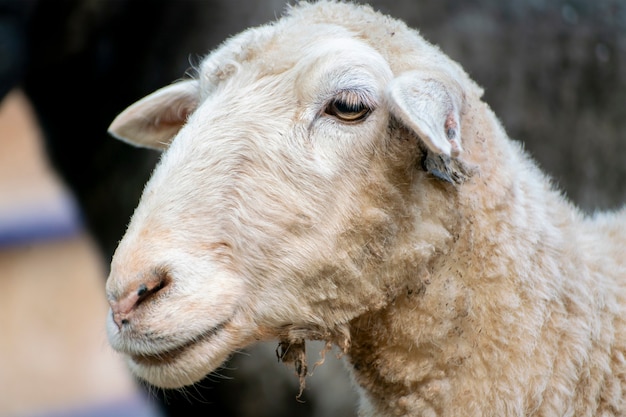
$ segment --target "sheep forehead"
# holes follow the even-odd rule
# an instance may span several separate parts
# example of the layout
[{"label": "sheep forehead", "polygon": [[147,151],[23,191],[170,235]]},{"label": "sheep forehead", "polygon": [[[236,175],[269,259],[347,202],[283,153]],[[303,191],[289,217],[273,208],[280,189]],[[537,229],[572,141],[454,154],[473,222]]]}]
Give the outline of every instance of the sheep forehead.
[{"label": "sheep forehead", "polygon": [[336,23],[316,22],[293,22],[284,17],[280,24],[273,24],[249,29],[229,39],[219,48],[207,56],[202,62],[198,70],[202,93],[205,99],[219,86],[236,74],[243,70],[255,73],[257,77],[280,75],[311,59],[320,58],[324,55],[334,56],[347,65],[363,65],[368,63],[372,66],[388,67],[380,53],[366,43],[363,37]]},{"label": "sheep forehead", "polygon": [[339,65],[352,68],[357,70],[361,67],[371,67],[372,71],[388,72],[388,64],[378,52],[373,48],[360,40],[350,37],[334,37],[328,36],[311,42],[306,44],[301,53],[303,58],[314,59],[320,59],[329,58],[334,60],[330,64]]}]

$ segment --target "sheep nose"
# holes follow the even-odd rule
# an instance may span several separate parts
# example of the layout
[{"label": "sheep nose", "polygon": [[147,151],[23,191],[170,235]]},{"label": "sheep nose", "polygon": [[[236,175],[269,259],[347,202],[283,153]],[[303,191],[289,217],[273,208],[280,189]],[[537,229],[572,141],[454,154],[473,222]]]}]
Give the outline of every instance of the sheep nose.
[{"label": "sheep nose", "polygon": [[161,290],[167,285],[165,279],[155,278],[154,280],[138,284],[118,297],[113,296],[109,296],[109,302],[112,312],[113,319],[119,329],[130,323],[130,320],[136,310],[139,306]]}]

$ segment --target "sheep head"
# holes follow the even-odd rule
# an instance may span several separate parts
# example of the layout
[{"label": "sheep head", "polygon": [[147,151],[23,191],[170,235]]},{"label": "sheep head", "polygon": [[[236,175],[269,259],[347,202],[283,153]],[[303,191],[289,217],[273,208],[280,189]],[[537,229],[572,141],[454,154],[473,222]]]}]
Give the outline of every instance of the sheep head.
[{"label": "sheep head", "polygon": [[[134,374],[157,386],[174,387],[192,384],[220,365],[231,353],[258,340],[298,337],[334,341],[349,337],[349,322],[362,314],[380,309],[392,300],[398,288],[419,284],[416,274],[451,237],[447,213],[453,191],[469,174],[462,161],[462,114],[466,92],[457,80],[465,74],[413,31],[366,8],[324,1],[315,5],[303,4],[272,25],[251,29],[228,40],[202,62],[194,79],[181,81],[157,91],[123,111],[110,126],[111,134],[132,144],[164,150],[112,261],[106,292],[112,308],[107,328],[112,346],[125,355]],[[363,17],[381,22],[363,27]]]}]

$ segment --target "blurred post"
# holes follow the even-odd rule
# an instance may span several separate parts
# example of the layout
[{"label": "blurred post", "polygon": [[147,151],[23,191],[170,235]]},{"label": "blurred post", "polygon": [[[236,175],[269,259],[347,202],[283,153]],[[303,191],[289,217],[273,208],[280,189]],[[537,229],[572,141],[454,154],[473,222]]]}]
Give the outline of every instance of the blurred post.
[{"label": "blurred post", "polygon": [[156,412],[142,395],[119,356],[107,344],[104,324],[107,311],[106,298],[104,294],[105,270],[102,256],[83,226],[72,196],[51,169],[46,159],[41,131],[27,99],[18,89],[5,96],[0,108],[0,416],[76,416],[105,415],[128,416],[155,416]]}]

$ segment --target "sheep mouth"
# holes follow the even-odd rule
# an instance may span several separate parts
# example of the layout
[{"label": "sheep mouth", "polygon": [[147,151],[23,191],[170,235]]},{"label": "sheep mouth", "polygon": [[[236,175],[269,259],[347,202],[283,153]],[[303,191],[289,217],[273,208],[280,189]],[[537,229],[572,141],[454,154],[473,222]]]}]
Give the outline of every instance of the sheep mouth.
[{"label": "sheep mouth", "polygon": [[225,321],[204,332],[173,348],[154,353],[146,354],[129,354],[130,359],[134,362],[139,365],[148,367],[161,366],[176,362],[181,357],[193,347],[207,342],[214,338],[217,334],[225,328],[229,321]]}]

